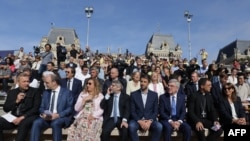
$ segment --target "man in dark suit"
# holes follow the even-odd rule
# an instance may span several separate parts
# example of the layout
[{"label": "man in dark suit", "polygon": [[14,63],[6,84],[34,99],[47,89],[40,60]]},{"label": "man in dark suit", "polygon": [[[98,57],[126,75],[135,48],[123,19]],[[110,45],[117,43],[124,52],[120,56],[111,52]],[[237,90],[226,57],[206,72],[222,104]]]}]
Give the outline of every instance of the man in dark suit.
[{"label": "man in dark suit", "polygon": [[9,122],[5,119],[2,117],[0,117],[0,140],[3,141],[3,135],[2,131],[4,130],[8,130],[12,129],[17,128],[18,130],[15,140],[18,141],[22,141],[26,140],[26,138],[29,132],[33,122],[39,115],[39,108],[41,101],[41,93],[39,93],[37,88],[35,88],[29,87],[29,78],[30,76],[24,73],[20,73],[17,77],[17,81],[19,85],[19,87],[11,90],[7,92],[7,98],[4,104],[3,109],[5,113],[11,112],[11,114],[17,117],[16,119],[11,122]]},{"label": "man in dark suit", "polygon": [[86,86],[89,79],[94,78],[98,80],[100,88],[100,91],[102,91],[104,82],[104,80],[99,77],[98,78],[99,72],[99,68],[98,68],[94,66],[95,67],[91,67],[90,72],[90,78],[86,78],[86,80],[84,82],[83,88]]},{"label": "man in dark suit", "polygon": [[47,74],[49,75],[45,76],[44,81],[48,89],[44,91],[42,98],[42,102],[39,110],[40,112],[40,117],[34,121],[31,131],[30,141],[39,141],[41,132],[46,129],[48,128],[52,128],[53,136],[53,141],[62,141],[62,128],[66,128],[67,127],[72,123],[73,105],[73,97],[71,91],[67,89],[60,86],[60,80],[57,75],[53,74]]},{"label": "man in dark suit", "polygon": [[139,141],[139,138],[137,132],[139,129],[141,132],[145,132],[149,130],[152,134],[151,139],[151,141],[159,141],[161,137],[162,127],[161,122],[160,124],[157,120],[158,116],[158,94],[148,89],[148,85],[150,81],[150,77],[147,75],[142,75],[140,81],[141,89],[138,90],[131,93],[130,100],[130,106],[131,110],[130,115],[131,113],[131,118],[129,122],[129,132],[131,139],[131,141]]},{"label": "man in dark suit", "polygon": [[190,141],[191,137],[191,128],[189,124],[185,122],[186,114],[186,109],[185,94],[180,93],[178,90],[180,86],[180,83],[175,79],[171,79],[168,83],[168,92],[160,96],[159,101],[159,121],[162,123],[163,127],[163,131],[164,141],[171,141],[171,135],[173,131],[179,131],[183,133],[183,137],[184,137],[183,141]]},{"label": "man in dark suit", "polygon": [[58,72],[55,68],[55,64],[52,62],[48,62],[47,65],[46,70],[49,71],[53,72],[55,74],[60,78],[60,76]]},{"label": "man in dark suit", "polygon": [[109,141],[110,135],[113,129],[116,127],[118,128],[120,135],[120,140],[123,141],[127,141],[128,139],[128,122],[130,114],[129,95],[125,94],[127,93],[122,93],[123,86],[122,85],[120,81],[116,80],[115,79],[112,83],[100,105],[101,105],[101,107],[104,111],[103,118],[104,118],[103,122],[103,126],[101,138],[102,141]]},{"label": "man in dark suit", "polygon": [[197,93],[198,89],[199,89],[198,86],[199,76],[198,72],[194,71],[191,75],[191,80],[186,84],[185,89],[185,94],[187,95],[187,99],[189,99],[191,95]]},{"label": "man in dark suit", "polygon": [[222,98],[222,87],[227,83],[228,79],[228,75],[225,73],[220,73],[219,76],[219,81],[212,84],[211,92],[214,103],[214,105],[217,110],[217,112],[220,104],[220,102]]},{"label": "man in dark suit", "polygon": [[74,78],[75,74],[75,68],[71,67],[67,67],[65,73],[66,71],[66,78],[62,79],[61,80],[61,87],[62,87],[66,88],[72,92],[73,98],[73,105],[75,104],[79,95],[83,89],[82,86],[82,81],[76,78]]},{"label": "man in dark suit", "polygon": [[[213,100],[211,95],[210,92],[212,86],[211,81],[207,78],[201,78],[199,81],[199,92],[191,96],[190,100],[188,103],[188,115],[187,119],[193,130],[197,133],[198,139],[200,141],[216,141],[218,137],[222,134],[223,130],[220,128],[220,122],[219,124],[217,113],[213,103]],[[205,133],[205,129],[206,127],[209,131],[209,134],[206,138]],[[213,127],[217,127],[216,128],[215,130],[210,129]]]},{"label": "man in dark suit", "polygon": [[123,78],[119,77],[119,72],[118,68],[114,67],[113,67],[110,72],[110,75],[108,80],[107,78],[104,82],[102,92],[104,94],[108,93],[107,92],[107,90],[110,86],[113,80],[119,80],[122,84],[124,88],[122,91],[122,92],[126,93],[126,89],[125,89],[127,85],[127,80]]}]

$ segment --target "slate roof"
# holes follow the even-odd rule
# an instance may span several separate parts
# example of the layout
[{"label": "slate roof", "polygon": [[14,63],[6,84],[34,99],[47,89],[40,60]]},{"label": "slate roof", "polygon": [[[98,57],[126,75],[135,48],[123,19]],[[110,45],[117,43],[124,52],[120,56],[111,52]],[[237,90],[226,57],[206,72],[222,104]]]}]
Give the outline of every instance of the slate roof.
[{"label": "slate roof", "polygon": [[172,35],[167,35],[156,34],[152,35],[152,36],[149,41],[149,43],[152,43],[152,46],[156,49],[160,49],[161,45],[163,42],[164,41],[166,41],[169,45],[170,49],[174,49],[176,46],[175,41],[174,43],[174,39]]},{"label": "slate roof", "polygon": [[250,48],[250,41],[248,40],[236,40],[232,42],[221,49],[220,50],[218,54],[218,56],[216,62],[220,62],[220,56],[222,52],[227,55],[227,59],[228,58],[235,55],[234,52],[234,48],[237,48],[240,52],[241,54],[245,54],[245,50],[249,48]]},{"label": "slate roof", "polygon": [[51,28],[48,35],[48,43],[53,44],[51,43],[56,43],[57,37],[59,36],[63,36],[65,39],[65,44],[70,44],[74,43],[74,39],[78,39],[78,35],[76,33],[74,29],[70,28]]}]

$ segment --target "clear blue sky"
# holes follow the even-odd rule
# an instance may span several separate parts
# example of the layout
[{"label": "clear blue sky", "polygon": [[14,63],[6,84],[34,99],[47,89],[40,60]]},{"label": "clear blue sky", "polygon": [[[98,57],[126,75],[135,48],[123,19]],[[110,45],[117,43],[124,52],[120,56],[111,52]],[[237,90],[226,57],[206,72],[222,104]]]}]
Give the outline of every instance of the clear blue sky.
[{"label": "clear blue sky", "polygon": [[74,28],[79,36],[82,47],[86,46],[87,24],[87,19],[85,15],[84,8],[91,5],[95,10],[90,20],[90,27],[89,44],[92,50],[98,50],[101,52],[106,52],[109,45],[112,52],[117,52],[117,48],[122,48],[123,53],[126,49],[136,54],[143,54],[147,43],[153,33],[169,34],[173,36],[176,44],[178,43],[183,49],[183,57],[189,58],[188,43],[188,28],[184,13],[187,9],[194,15],[190,24],[191,45],[192,51],[192,57],[196,57],[201,58],[198,54],[201,48],[205,48],[209,54],[209,63],[217,58],[219,49],[236,40],[250,40],[250,1],[248,0],[191,0],[0,0],[0,49],[19,49],[22,45],[25,49],[25,52],[32,51],[33,45],[38,45],[42,37],[47,36],[53,22],[55,27],[62,28]]}]

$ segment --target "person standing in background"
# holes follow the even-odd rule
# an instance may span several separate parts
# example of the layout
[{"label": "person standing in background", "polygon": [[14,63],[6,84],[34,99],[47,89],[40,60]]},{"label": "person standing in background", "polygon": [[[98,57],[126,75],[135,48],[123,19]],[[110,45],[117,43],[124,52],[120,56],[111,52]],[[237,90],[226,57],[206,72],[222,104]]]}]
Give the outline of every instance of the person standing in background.
[{"label": "person standing in background", "polygon": [[24,52],[24,48],[22,47],[21,46],[17,54],[17,56],[20,58],[18,59],[23,59],[25,54]]},{"label": "person standing in background", "polygon": [[61,66],[60,65],[60,62],[65,62],[66,58],[67,50],[65,50],[65,46],[64,48],[60,43],[57,43],[56,51],[57,55],[57,67]]},{"label": "person standing in background", "polygon": [[51,52],[51,48],[52,48],[51,44],[45,44],[45,52],[39,53],[39,56],[41,56],[41,60],[42,60],[40,67],[38,71],[38,74],[41,78],[43,72],[46,71],[47,67],[47,63],[49,62],[53,62],[54,57],[55,58],[53,53]]},{"label": "person standing in background", "polygon": [[201,49],[200,51],[201,59],[203,60],[208,58],[208,53],[204,50],[206,49]]},{"label": "person standing in background", "polygon": [[74,57],[72,58],[77,59],[77,55],[80,53],[75,49],[75,44],[71,44],[70,57]]}]

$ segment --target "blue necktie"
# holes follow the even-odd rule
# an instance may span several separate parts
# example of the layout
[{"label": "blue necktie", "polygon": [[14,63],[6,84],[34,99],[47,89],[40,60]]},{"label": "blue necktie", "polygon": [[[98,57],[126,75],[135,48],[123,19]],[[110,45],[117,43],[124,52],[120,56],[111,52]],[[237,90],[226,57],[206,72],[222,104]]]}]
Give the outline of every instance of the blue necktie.
[{"label": "blue necktie", "polygon": [[172,107],[171,105],[172,109],[172,116],[175,116],[176,114],[176,109],[175,96],[172,96]]},{"label": "blue necktie", "polygon": [[114,96],[114,106],[113,104],[114,109],[113,113],[114,119],[115,124],[117,121],[117,113],[118,113],[117,109],[117,107],[118,109],[117,104],[118,103],[117,98],[119,96],[115,95]]}]

